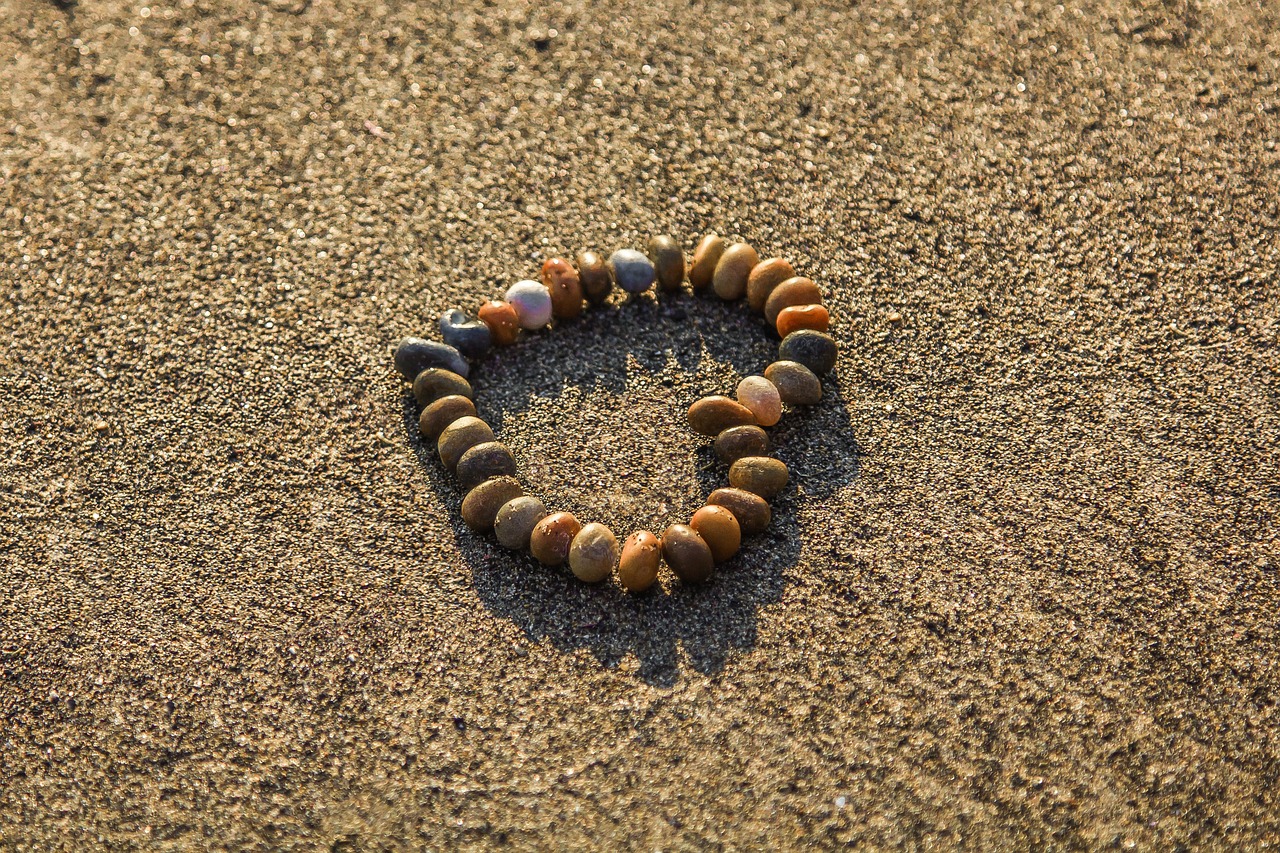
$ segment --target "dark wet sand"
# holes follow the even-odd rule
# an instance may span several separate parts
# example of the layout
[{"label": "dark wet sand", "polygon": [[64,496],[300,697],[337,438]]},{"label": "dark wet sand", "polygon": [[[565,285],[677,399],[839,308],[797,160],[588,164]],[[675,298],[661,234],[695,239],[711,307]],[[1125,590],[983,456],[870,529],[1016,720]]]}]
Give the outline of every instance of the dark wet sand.
[{"label": "dark wet sand", "polygon": [[[674,849],[790,847],[1260,849],[1280,832],[1278,289],[1280,10],[1268,3],[869,3],[823,7],[702,5],[343,4],[315,1],[0,3],[0,847],[376,849],[477,847]],[[827,291],[843,353],[825,401],[775,432],[794,477],[770,528],[705,590],[671,583],[647,598],[580,586],[465,531],[457,490],[419,442],[387,345],[455,305],[471,308],[557,253],[635,245],[662,231],[691,244],[709,228],[789,258]],[[681,423],[686,405],[765,365],[775,344],[745,310],[688,297],[615,306],[504,352],[477,370],[480,404],[547,502],[627,530],[684,519],[725,475]]]}]

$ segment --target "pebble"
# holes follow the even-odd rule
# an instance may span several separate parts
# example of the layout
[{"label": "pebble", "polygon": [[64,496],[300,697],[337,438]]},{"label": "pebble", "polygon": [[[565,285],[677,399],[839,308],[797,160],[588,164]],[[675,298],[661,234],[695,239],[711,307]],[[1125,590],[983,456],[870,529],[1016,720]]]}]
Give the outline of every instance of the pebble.
[{"label": "pebble", "polygon": [[441,367],[452,371],[465,378],[469,375],[469,364],[455,348],[446,344],[414,337],[407,337],[399,341],[394,350],[394,362],[397,369],[406,380],[413,381],[423,370],[433,367]]},{"label": "pebble", "polygon": [[419,419],[419,427],[422,434],[431,441],[436,441],[444,430],[455,421],[464,417],[475,417],[477,413],[474,404],[471,399],[457,394],[436,399],[424,408]]},{"label": "pebble", "polygon": [[828,334],[810,330],[801,330],[792,333],[784,338],[779,348],[779,359],[796,362],[803,365],[819,376],[826,374],[834,368],[837,356],[837,346],[835,340]]},{"label": "pebble", "polygon": [[807,305],[803,306],[792,306],[784,309],[779,313],[776,323],[776,329],[780,337],[784,338],[792,332],[805,329],[821,332],[826,332],[829,327],[830,319],[828,310],[823,305]]},{"label": "pebble", "polygon": [[492,333],[487,324],[477,319],[470,317],[464,312],[457,308],[444,311],[439,320],[439,328],[443,342],[457,349],[465,358],[479,358],[491,348],[493,341]]},{"label": "pebble", "polygon": [[751,410],[739,403],[725,396],[713,395],[702,398],[691,405],[688,411],[688,421],[691,428],[697,433],[708,436],[716,436],[728,428],[743,425],[751,425],[757,422]]},{"label": "pebble", "polygon": [[574,516],[567,512],[557,512],[543,518],[534,527],[530,537],[530,549],[533,556],[541,563],[548,566],[561,566],[567,560],[572,542],[582,527]]},{"label": "pebble", "polygon": [[569,319],[579,316],[583,309],[583,293],[579,274],[569,262],[560,258],[549,258],[541,267],[541,279],[543,284],[549,291],[552,304],[552,313],[556,318]]},{"label": "pebble", "polygon": [[764,306],[765,318],[769,325],[776,328],[778,314],[786,307],[822,304],[822,295],[816,284],[809,278],[797,276],[780,283],[769,295]]},{"label": "pebble", "polygon": [[496,300],[491,300],[484,303],[478,311],[478,316],[490,329],[493,340],[497,345],[506,346],[513,344],[518,340],[521,330],[519,316],[514,307],[508,302]]},{"label": "pebble", "polygon": [[497,514],[502,506],[514,499],[523,495],[523,490],[518,480],[510,476],[500,476],[486,480],[469,491],[463,501],[461,511],[464,522],[475,531],[486,532],[493,530]]},{"label": "pebble", "polygon": [[685,258],[679,243],[669,236],[662,235],[651,238],[648,247],[648,255],[654,266],[659,289],[668,293],[676,292],[680,290],[685,277]]},{"label": "pebble", "polygon": [[771,511],[767,502],[756,494],[736,488],[723,488],[713,491],[706,502],[710,505],[719,505],[729,510],[737,519],[744,536],[756,535],[766,529],[771,520]]},{"label": "pebble", "polygon": [[892,311],[887,315],[886,320],[891,324],[896,324],[902,322],[903,318],[902,314],[896,311]]},{"label": "pebble", "polygon": [[505,294],[505,299],[515,310],[521,327],[528,330],[540,329],[550,322],[552,315],[552,303],[550,293],[546,287],[537,281],[523,280],[512,285]]},{"label": "pebble", "polygon": [[597,583],[608,577],[619,560],[619,547],[616,537],[608,527],[600,523],[592,522],[582,527],[572,540],[569,550],[568,559],[571,572],[580,580],[586,583]]},{"label": "pebble", "polygon": [[526,495],[512,498],[500,508],[495,518],[494,531],[499,543],[504,547],[515,550],[523,550],[529,546],[531,533],[538,522],[547,516],[546,506],[538,498]]},{"label": "pebble", "polygon": [[726,248],[715,267],[712,280],[712,287],[717,296],[727,301],[733,301],[741,298],[745,295],[750,274],[760,259],[755,249],[746,243],[735,243]]},{"label": "pebble", "polygon": [[796,276],[794,269],[788,261],[776,257],[762,261],[753,268],[747,282],[747,298],[749,307],[755,312],[762,312],[768,297],[780,283]]},{"label": "pebble", "polygon": [[594,251],[584,251],[577,256],[577,265],[579,272],[581,286],[588,301],[597,305],[605,301],[612,289],[612,277],[604,258]]},{"label": "pebble", "polygon": [[507,447],[500,442],[493,441],[479,443],[465,451],[458,461],[456,473],[459,484],[464,491],[469,491],[488,479],[501,476],[515,476],[517,472],[515,460]]},{"label": "pebble", "polygon": [[783,360],[774,362],[765,369],[764,376],[778,389],[782,402],[791,405],[813,405],[818,403],[822,396],[822,385],[817,376],[807,367],[794,361]]},{"label": "pebble", "polygon": [[451,371],[441,368],[429,368],[418,374],[413,383],[413,394],[419,405],[424,406],[442,397],[455,395],[473,399],[473,391],[469,382],[461,376]]},{"label": "pebble", "polygon": [[635,249],[621,249],[614,252],[609,261],[613,279],[621,289],[630,294],[639,294],[649,289],[654,282],[655,274],[654,266],[645,255]]},{"label": "pebble", "polygon": [[703,290],[711,285],[715,270],[725,249],[725,243],[721,238],[712,233],[705,236],[695,249],[688,275],[689,280],[695,292]]},{"label": "pebble", "polygon": [[767,434],[759,426],[747,425],[729,428],[721,432],[714,441],[714,449],[717,456],[724,463],[731,464],[741,457],[763,455],[769,451],[770,443]]},{"label": "pebble", "polygon": [[635,593],[641,592],[651,587],[657,578],[662,556],[661,540],[654,534],[644,529],[629,535],[622,548],[618,568],[619,581],[626,590]]},{"label": "pebble", "polygon": [[727,508],[716,505],[702,507],[691,518],[690,525],[707,544],[711,551],[714,561],[718,564],[727,560],[739,551],[741,543],[741,530],[738,520]]},{"label": "pebble", "polygon": [[682,524],[672,524],[665,531],[661,539],[663,557],[676,575],[683,581],[691,584],[702,583],[710,579],[714,566],[714,558],[708,545],[691,526]]},{"label": "pebble", "polygon": [[478,444],[494,441],[494,435],[489,425],[477,417],[465,416],[454,421],[442,430],[437,441],[438,454],[445,468],[452,473],[465,452]]},{"label": "pebble", "polygon": [[782,414],[782,402],[778,389],[766,378],[759,376],[748,376],[739,383],[736,390],[736,395],[739,402],[751,411],[759,425],[767,427],[778,423]]},{"label": "pebble", "polygon": [[729,481],[732,487],[758,495],[766,500],[780,493],[786,486],[789,480],[789,472],[786,464],[775,458],[760,456],[742,458],[732,464],[729,473]]}]

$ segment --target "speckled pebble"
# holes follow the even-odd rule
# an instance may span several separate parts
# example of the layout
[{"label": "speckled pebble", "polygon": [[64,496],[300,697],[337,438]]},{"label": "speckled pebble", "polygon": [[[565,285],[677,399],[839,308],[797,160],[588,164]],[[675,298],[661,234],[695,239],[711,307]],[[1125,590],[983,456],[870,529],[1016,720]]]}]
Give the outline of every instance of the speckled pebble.
[{"label": "speckled pebble", "polygon": [[419,427],[422,434],[434,443],[448,426],[460,418],[476,416],[477,412],[471,399],[458,395],[450,395],[433,401],[424,408],[419,419]]},{"label": "speckled pebble", "polygon": [[767,433],[757,425],[745,425],[730,428],[723,431],[716,437],[713,447],[717,456],[722,462],[730,464],[745,456],[763,455],[769,451],[770,445]]},{"label": "speckled pebble", "polygon": [[582,527],[573,514],[566,512],[557,512],[545,517],[535,525],[530,538],[530,550],[535,559],[547,566],[560,566],[566,562],[572,542]]},{"label": "speckled pebble", "polygon": [[721,563],[729,559],[739,551],[741,544],[741,529],[738,521],[731,511],[722,506],[711,505],[702,507],[692,517],[690,525],[708,545],[717,564]]},{"label": "speckled pebble", "polygon": [[505,299],[515,310],[522,328],[529,330],[537,330],[547,325],[552,317],[552,302],[550,292],[543,284],[532,280],[523,280],[512,285],[505,294]]},{"label": "speckled pebble", "polygon": [[412,381],[424,370],[433,367],[445,368],[465,378],[469,375],[470,366],[456,348],[443,343],[412,337],[407,337],[399,341],[394,350],[394,362],[397,369],[405,379]]},{"label": "speckled pebble", "polygon": [[814,405],[821,401],[822,393],[822,383],[813,372],[803,365],[794,361],[783,360],[774,362],[767,367],[764,373],[765,378],[772,382],[778,390],[782,401],[789,405]]},{"label": "speckled pebble", "polygon": [[630,294],[639,294],[649,289],[655,281],[655,267],[644,254],[634,249],[621,249],[614,252],[609,261],[613,279],[619,288]]},{"label": "speckled pebble", "polygon": [[473,398],[473,389],[466,379],[452,371],[441,368],[429,368],[418,374],[413,383],[413,394],[420,406],[425,406],[442,397],[453,395]]},{"label": "speckled pebble", "polygon": [[770,294],[765,302],[764,313],[766,320],[771,327],[776,327],[778,315],[785,308],[794,306],[822,304],[822,295],[817,285],[810,278],[797,276],[780,283]]},{"label": "speckled pebble", "polygon": [[651,238],[648,247],[648,255],[654,265],[657,282],[660,290],[667,293],[672,293],[680,290],[684,280],[686,267],[684,254],[679,243],[669,236],[662,235]]},{"label": "speckled pebble", "polygon": [[477,417],[470,416],[457,419],[442,430],[437,441],[437,450],[442,463],[449,472],[454,472],[461,457],[467,450],[476,445],[494,440],[494,435],[489,425]]},{"label": "speckled pebble", "polygon": [[569,548],[568,560],[571,572],[580,580],[586,583],[598,583],[610,575],[619,558],[619,546],[615,536],[608,527],[600,523],[592,522],[582,527],[573,539]]},{"label": "speckled pebble", "polygon": [[500,476],[515,476],[517,472],[516,464],[513,456],[505,445],[496,441],[479,443],[465,451],[460,458],[457,465],[456,474],[459,484],[463,490],[470,490],[486,480]]},{"label": "speckled pebble", "polygon": [[729,480],[731,486],[758,495],[766,500],[775,496],[785,488],[789,480],[789,470],[785,463],[775,458],[758,456],[741,458],[730,467]]},{"label": "speckled pebble", "polygon": [[522,550],[529,547],[531,534],[536,524],[548,515],[546,507],[538,498],[526,495],[514,498],[503,505],[495,516],[494,531],[498,541],[505,549]]},{"label": "speckled pebble", "polygon": [[732,301],[742,298],[746,293],[749,276],[759,260],[756,250],[747,243],[735,243],[726,248],[716,266],[712,280],[712,287],[717,296],[727,301]]},{"label": "speckled pebble", "polygon": [[716,436],[729,427],[756,424],[756,419],[750,409],[727,397],[718,395],[711,395],[700,399],[690,406],[687,416],[690,427],[697,433],[708,436]]},{"label": "speckled pebble", "polygon": [[792,333],[783,340],[779,347],[779,360],[796,362],[805,366],[817,376],[821,376],[831,371],[835,367],[837,356],[837,346],[835,341],[830,335],[810,330],[801,330]]},{"label": "speckled pebble", "polygon": [[766,529],[771,520],[771,510],[767,502],[756,494],[736,488],[722,488],[713,491],[706,502],[710,505],[718,505],[724,507],[734,514],[738,521],[744,536],[756,535]]},{"label": "speckled pebble", "polygon": [[708,234],[700,242],[694,252],[688,275],[689,281],[695,292],[704,290],[711,285],[715,269],[725,249],[725,242],[715,234]]},{"label": "speckled pebble", "polygon": [[580,282],[586,298],[591,304],[596,305],[603,303],[607,298],[613,287],[612,275],[603,257],[594,251],[584,251],[578,255],[576,260],[580,278]]},{"label": "speckled pebble", "polygon": [[780,337],[784,338],[792,332],[804,329],[808,329],[825,333],[829,327],[830,319],[828,310],[823,305],[804,305],[788,307],[779,312],[776,324],[776,330]]},{"label": "speckled pebble", "polygon": [[478,311],[478,316],[490,329],[494,343],[500,346],[507,346],[513,344],[518,340],[521,329],[519,317],[514,307],[508,302],[496,300],[491,300],[484,303]]},{"label": "speckled pebble", "polygon": [[682,524],[673,524],[666,529],[662,537],[662,547],[663,557],[672,570],[683,582],[691,584],[703,583],[710,579],[714,568],[714,557],[708,545],[691,526]]},{"label": "speckled pebble", "polygon": [[646,530],[641,530],[629,535],[622,548],[618,568],[619,581],[625,589],[633,593],[641,592],[651,587],[657,578],[662,556],[661,541],[656,535]]},{"label": "speckled pebble", "polygon": [[749,307],[757,313],[762,312],[768,297],[780,283],[796,276],[794,269],[788,261],[775,257],[760,262],[752,270],[747,283],[747,299]]},{"label": "speckled pebble", "polygon": [[438,325],[443,341],[454,348],[466,358],[478,358],[488,351],[493,343],[491,330],[484,322],[468,316],[465,312],[455,308],[447,310],[441,315]]},{"label": "speckled pebble", "polygon": [[776,425],[782,417],[782,401],[777,388],[766,378],[759,376],[747,376],[737,385],[736,394],[738,401],[752,412],[758,424],[766,427]]},{"label": "speckled pebble", "polygon": [[550,258],[543,263],[541,270],[541,281],[548,290],[551,299],[553,316],[562,319],[569,319],[579,316],[583,309],[583,292],[578,271],[567,261],[561,258]]},{"label": "speckled pebble", "polygon": [[486,533],[493,529],[497,514],[502,506],[523,494],[523,489],[517,480],[510,476],[499,476],[484,481],[470,490],[462,502],[461,513],[463,520],[471,529]]}]

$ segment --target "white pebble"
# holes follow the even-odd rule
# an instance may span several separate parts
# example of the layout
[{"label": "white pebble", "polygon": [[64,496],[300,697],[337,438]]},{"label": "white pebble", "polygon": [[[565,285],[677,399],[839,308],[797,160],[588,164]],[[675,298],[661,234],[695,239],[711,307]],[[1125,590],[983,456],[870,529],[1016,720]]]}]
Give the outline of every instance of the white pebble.
[{"label": "white pebble", "polygon": [[511,286],[505,294],[505,299],[513,306],[519,319],[520,324],[524,329],[533,330],[541,328],[551,321],[552,313],[552,304],[550,294],[547,288],[539,282],[531,280],[523,280]]}]

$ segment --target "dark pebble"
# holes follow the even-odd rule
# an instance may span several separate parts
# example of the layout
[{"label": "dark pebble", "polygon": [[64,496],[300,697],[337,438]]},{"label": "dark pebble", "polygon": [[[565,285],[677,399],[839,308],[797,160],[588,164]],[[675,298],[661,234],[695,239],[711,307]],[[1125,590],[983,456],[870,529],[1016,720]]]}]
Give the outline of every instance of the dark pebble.
[{"label": "dark pebble", "polygon": [[500,476],[485,481],[470,490],[464,499],[461,510],[463,521],[472,529],[482,532],[487,532],[493,529],[496,517],[500,508],[508,502],[523,495],[523,490],[517,479],[510,476]]},{"label": "dark pebble", "polygon": [[669,236],[655,236],[650,241],[648,248],[648,255],[654,266],[659,287],[661,291],[669,293],[679,291],[685,277],[685,258],[679,243]]},{"label": "dark pebble", "polygon": [[515,460],[506,446],[497,441],[480,443],[465,451],[459,460],[456,473],[460,486],[464,491],[472,489],[486,480],[501,476],[515,476],[517,472]]},{"label": "dark pebble", "polygon": [[412,381],[424,370],[434,367],[445,368],[465,378],[469,375],[469,365],[457,349],[446,344],[413,337],[406,337],[397,344],[394,351],[394,362],[397,369],[405,379]]},{"label": "dark pebble", "polygon": [[665,530],[661,540],[663,557],[674,573],[684,582],[693,584],[706,582],[711,576],[714,568],[714,559],[711,549],[691,526],[683,524],[672,524]]},{"label": "dark pebble", "polygon": [[837,354],[837,346],[835,341],[829,334],[805,329],[793,332],[783,340],[779,348],[779,359],[798,363],[806,367],[816,375],[821,376],[831,371],[835,366]]},{"label": "dark pebble", "polygon": [[578,255],[576,260],[582,289],[589,302],[597,305],[605,301],[613,287],[612,276],[604,258],[594,251],[584,251]]},{"label": "dark pebble", "polygon": [[458,395],[453,395],[440,398],[427,405],[420,415],[419,424],[420,430],[425,437],[434,442],[447,427],[455,421],[464,417],[475,417],[477,413],[472,399]]},{"label": "dark pebble", "polygon": [[778,361],[769,365],[764,372],[765,377],[775,385],[783,402],[790,405],[813,405],[818,403],[822,396],[822,383],[809,368],[794,361]]},{"label": "dark pebble", "polygon": [[478,444],[494,441],[494,435],[489,425],[477,417],[467,416],[458,419],[444,428],[437,441],[437,448],[440,459],[447,470],[454,472],[461,457],[468,450]]},{"label": "dark pebble", "polygon": [[464,311],[455,308],[442,313],[439,322],[439,327],[442,339],[448,345],[453,347],[466,358],[478,358],[490,349],[493,342],[492,333],[488,325],[478,319],[469,317]]},{"label": "dark pebble", "polygon": [[731,464],[744,457],[765,455],[769,450],[770,443],[766,432],[758,426],[745,425],[730,428],[721,432],[714,441],[714,449],[718,458],[727,464]]},{"label": "dark pebble", "polygon": [[413,383],[413,393],[420,406],[425,406],[442,397],[454,395],[470,398],[474,397],[471,385],[466,379],[450,370],[439,368],[429,368],[418,374]]},{"label": "dark pebble", "polygon": [[730,467],[729,480],[733,487],[756,494],[767,500],[781,492],[789,482],[789,470],[785,463],[775,458],[759,456],[741,458]]},{"label": "dark pebble", "polygon": [[771,511],[767,502],[756,494],[737,488],[723,488],[713,491],[706,502],[710,505],[717,505],[725,507],[737,518],[744,536],[756,535],[766,529],[771,520]]}]

